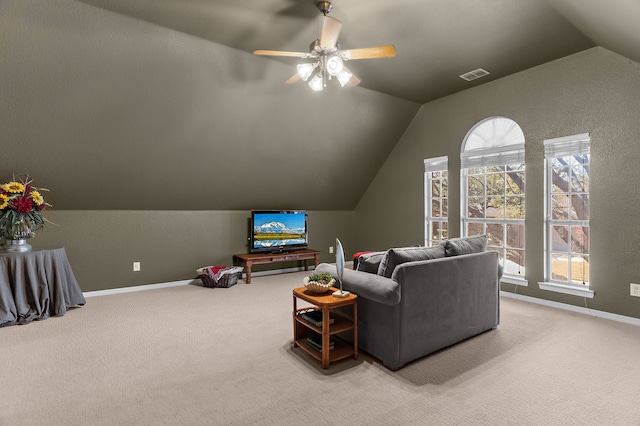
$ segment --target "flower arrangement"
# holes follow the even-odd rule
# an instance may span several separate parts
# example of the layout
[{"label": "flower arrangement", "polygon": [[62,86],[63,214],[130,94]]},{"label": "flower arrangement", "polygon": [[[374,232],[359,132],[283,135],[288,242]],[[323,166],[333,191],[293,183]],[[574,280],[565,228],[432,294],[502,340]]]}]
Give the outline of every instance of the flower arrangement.
[{"label": "flower arrangement", "polygon": [[45,202],[42,192],[49,190],[42,188],[36,188],[31,185],[32,181],[28,175],[21,177],[14,176],[13,180],[4,184],[0,185],[0,236],[9,240],[15,240],[33,237],[36,231],[45,226],[45,219],[42,212],[47,206],[51,207],[51,205]]}]

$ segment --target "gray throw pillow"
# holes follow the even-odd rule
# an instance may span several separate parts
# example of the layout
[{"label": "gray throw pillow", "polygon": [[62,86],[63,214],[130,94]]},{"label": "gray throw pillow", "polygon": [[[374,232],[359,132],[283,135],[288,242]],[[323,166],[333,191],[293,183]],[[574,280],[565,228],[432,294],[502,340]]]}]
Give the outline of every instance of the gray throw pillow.
[{"label": "gray throw pillow", "polygon": [[377,274],[389,278],[392,276],[393,272],[398,265],[408,262],[435,259],[445,257],[444,245],[441,244],[433,247],[421,247],[393,248],[388,250],[380,263],[380,264]]},{"label": "gray throw pillow", "polygon": [[453,256],[476,253],[482,252],[486,251],[487,245],[487,235],[480,235],[478,236],[460,238],[455,238],[445,241],[445,248],[446,256]]},{"label": "gray throw pillow", "polygon": [[370,273],[377,274],[379,267],[379,265],[386,253],[387,252],[374,252],[370,253],[364,254],[358,258],[358,262],[357,269],[359,271]]}]

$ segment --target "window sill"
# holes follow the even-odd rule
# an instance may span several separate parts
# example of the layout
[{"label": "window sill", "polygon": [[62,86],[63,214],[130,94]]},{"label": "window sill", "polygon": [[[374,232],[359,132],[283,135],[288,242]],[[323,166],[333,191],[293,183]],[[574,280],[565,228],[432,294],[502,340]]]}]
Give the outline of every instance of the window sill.
[{"label": "window sill", "polygon": [[587,287],[565,284],[546,282],[538,282],[539,288],[543,290],[551,291],[556,292],[588,298],[594,298],[595,293]]},{"label": "window sill", "polygon": [[503,275],[501,279],[500,280],[501,283],[507,283],[522,286],[528,286],[528,281],[524,277],[512,276]]}]

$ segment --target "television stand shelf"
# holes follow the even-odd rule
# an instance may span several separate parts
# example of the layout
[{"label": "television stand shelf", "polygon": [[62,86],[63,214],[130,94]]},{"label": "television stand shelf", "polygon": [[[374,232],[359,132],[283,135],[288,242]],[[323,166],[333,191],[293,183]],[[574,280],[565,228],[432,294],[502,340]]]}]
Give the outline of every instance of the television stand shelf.
[{"label": "television stand shelf", "polygon": [[244,266],[246,269],[246,283],[250,285],[251,279],[251,266],[257,264],[264,264],[278,262],[296,261],[303,260],[305,271],[308,271],[308,260],[314,260],[315,266],[317,268],[319,261],[320,251],[308,249],[277,253],[255,253],[237,254],[233,255],[233,264],[239,266]]}]

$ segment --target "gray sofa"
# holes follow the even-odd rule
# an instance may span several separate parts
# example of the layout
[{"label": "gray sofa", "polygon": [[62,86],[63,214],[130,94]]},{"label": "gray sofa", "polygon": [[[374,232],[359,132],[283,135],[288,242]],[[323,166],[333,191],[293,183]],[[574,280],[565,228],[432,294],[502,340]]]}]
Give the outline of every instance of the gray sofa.
[{"label": "gray sofa", "polygon": [[[486,250],[486,236],[453,239],[436,247],[415,247],[400,249],[394,249],[369,255],[374,259],[373,263],[361,258],[358,270],[345,269],[343,276],[343,288],[358,295],[357,303],[358,317],[358,347],[380,360],[388,369],[396,370],[414,360],[496,327],[499,323],[499,280],[501,273],[496,252]],[[323,263],[315,270],[319,272],[327,272],[337,278],[335,265]],[[379,269],[374,274],[372,265]]]}]

